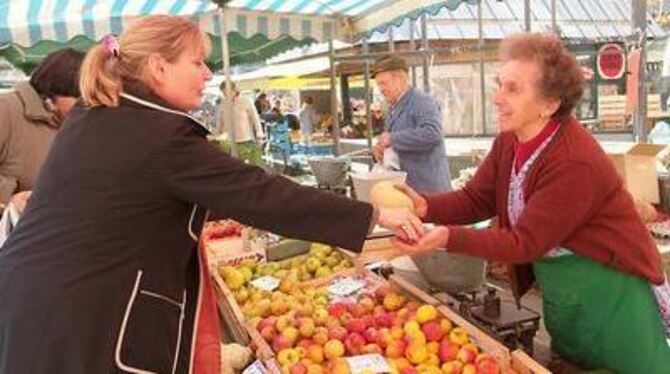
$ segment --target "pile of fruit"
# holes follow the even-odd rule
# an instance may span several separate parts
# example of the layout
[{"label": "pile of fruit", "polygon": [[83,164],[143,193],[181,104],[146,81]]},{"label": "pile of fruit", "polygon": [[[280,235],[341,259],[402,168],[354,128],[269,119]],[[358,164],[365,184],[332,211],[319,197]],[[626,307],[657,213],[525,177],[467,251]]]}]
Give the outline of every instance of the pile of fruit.
[{"label": "pile of fruit", "polygon": [[307,254],[276,262],[271,262],[259,264],[252,260],[245,260],[238,267],[226,266],[219,268],[220,274],[226,284],[232,291],[238,303],[247,317],[259,316],[258,311],[263,311],[263,307],[259,308],[255,304],[247,306],[247,300],[258,300],[263,299],[267,296],[264,292],[249,283],[254,280],[266,276],[272,276],[280,281],[279,290],[289,295],[300,283],[329,276],[346,269],[353,267],[352,262],[341,253],[330,246],[314,243]]},{"label": "pile of fruit", "polygon": [[250,304],[255,316],[251,321],[262,337],[272,348],[283,373],[296,374],[316,374],[320,373],[345,374],[350,372],[346,357],[376,353],[385,357],[392,373],[411,374],[425,373],[446,374],[452,373],[483,374],[494,374],[500,372],[499,364],[494,357],[482,352],[462,328],[454,326],[450,320],[442,316],[434,306],[411,301],[384,285],[370,292],[363,292],[355,300],[343,301],[329,300],[326,288],[285,289],[259,296],[252,296],[243,308]]}]

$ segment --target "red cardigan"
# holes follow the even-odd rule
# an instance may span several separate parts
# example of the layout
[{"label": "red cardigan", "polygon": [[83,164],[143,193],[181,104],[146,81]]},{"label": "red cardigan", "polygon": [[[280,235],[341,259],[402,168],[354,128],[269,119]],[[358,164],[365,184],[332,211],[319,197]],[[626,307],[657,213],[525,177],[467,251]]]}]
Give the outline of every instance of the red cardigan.
[{"label": "red cardigan", "polygon": [[[450,252],[461,253],[517,265],[527,265],[558,245],[563,246],[605,265],[643,278],[657,284],[663,281],[660,254],[653,240],[635,210],[633,201],[612,163],[591,134],[574,117],[563,122],[555,137],[535,162],[525,181],[524,190],[526,205],[515,226],[510,228],[507,212],[509,181],[514,155],[515,134],[502,132],[495,140],[491,150],[471,181],[462,189],[442,194],[427,196],[428,210],[426,221],[447,225],[472,223],[499,216],[499,228],[478,230],[451,225],[447,247]],[[525,293],[534,279],[528,266],[515,266],[512,276],[519,295]]]}]

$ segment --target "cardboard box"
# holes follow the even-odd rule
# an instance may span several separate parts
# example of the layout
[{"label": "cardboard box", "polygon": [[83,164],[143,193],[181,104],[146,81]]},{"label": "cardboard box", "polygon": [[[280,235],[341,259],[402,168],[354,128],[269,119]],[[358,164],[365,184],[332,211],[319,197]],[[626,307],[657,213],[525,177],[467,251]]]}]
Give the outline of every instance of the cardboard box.
[{"label": "cardboard box", "polygon": [[617,170],[624,180],[625,185],[633,196],[654,204],[658,204],[660,202],[656,168],[657,159],[656,155],[666,147],[665,145],[645,144],[637,144],[625,150],[609,151],[608,155],[613,162]]}]

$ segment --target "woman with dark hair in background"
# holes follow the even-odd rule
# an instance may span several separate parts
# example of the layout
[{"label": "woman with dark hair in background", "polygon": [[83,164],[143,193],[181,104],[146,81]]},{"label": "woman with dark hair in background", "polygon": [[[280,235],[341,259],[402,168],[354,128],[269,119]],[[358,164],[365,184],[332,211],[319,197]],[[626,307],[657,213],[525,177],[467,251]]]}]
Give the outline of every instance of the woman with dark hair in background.
[{"label": "woman with dark hair in background", "polygon": [[6,204],[13,194],[33,188],[39,171],[50,147],[52,141],[64,118],[70,110],[79,96],[78,76],[80,66],[84,58],[84,53],[68,48],[51,53],[34,71],[29,81],[17,84],[13,92],[0,95],[0,204]]}]

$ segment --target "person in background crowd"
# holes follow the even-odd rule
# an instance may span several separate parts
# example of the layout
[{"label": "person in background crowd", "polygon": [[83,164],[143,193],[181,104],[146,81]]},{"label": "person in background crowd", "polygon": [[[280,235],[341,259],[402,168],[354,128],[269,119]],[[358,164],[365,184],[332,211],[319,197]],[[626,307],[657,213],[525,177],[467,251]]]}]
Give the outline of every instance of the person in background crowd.
[{"label": "person in background crowd", "polygon": [[123,373],[220,374],[219,318],[203,252],[197,250],[198,237],[209,209],[213,217],[226,217],[285,236],[326,243],[360,251],[366,237],[375,223],[392,229],[405,238],[417,239],[422,232],[420,221],[407,210],[381,208],[297,184],[280,175],[272,175],[222,153],[206,139],[209,131],[186,113],[201,104],[206,81],[212,77],[205,60],[209,47],[209,37],[187,18],[174,16],[150,16],[137,19],[118,40],[110,35],[89,51],[81,68],[82,105],[75,106],[57,135],[21,221],[0,250],[0,373],[62,374]]},{"label": "person in background crowd", "polygon": [[271,106],[266,93],[262,92],[257,97],[254,103],[254,105],[256,109],[259,116],[264,114],[268,112],[269,111]]},{"label": "person in background crowd", "polygon": [[[551,337],[551,348],[562,357],[588,370],[607,369],[620,374],[670,374],[670,348],[666,340],[670,335],[670,289],[662,271],[659,251],[636,211],[633,200],[613,165],[599,144],[574,116],[573,111],[584,91],[584,77],[576,60],[555,34],[529,33],[506,37],[500,46],[502,64],[497,80],[498,88],[494,95],[499,131],[491,150],[473,178],[461,190],[421,196],[408,187],[401,187],[414,200],[417,216],[439,225],[414,244],[395,243],[408,254],[419,254],[434,252],[460,253],[511,264],[512,285],[518,296],[523,295],[537,279],[543,295],[544,322]],[[477,230],[452,225],[476,222],[494,216],[499,218],[500,228]]]},{"label": "person in background crowd", "polygon": [[[226,83],[224,80],[219,87],[224,96],[219,113],[219,119],[218,133],[228,133],[228,138],[240,145],[248,144],[252,145],[258,142],[262,142],[265,136],[261,124],[259,116],[254,107],[245,97],[241,96],[234,82],[231,87],[232,98],[225,97],[226,93]],[[232,112],[232,116],[228,115]]]},{"label": "person in background crowd", "polygon": [[39,171],[51,145],[52,141],[62,122],[79,96],[78,80],[79,68],[84,58],[84,54],[68,47],[52,53],[46,57],[33,73],[29,81],[17,84],[13,92],[0,95],[0,204],[5,205],[14,193],[32,189],[35,184]]},{"label": "person in background crowd", "polygon": [[302,108],[300,110],[299,115],[300,129],[304,137],[309,141],[316,125],[317,125],[318,117],[316,110],[313,105],[314,101],[313,96],[308,96],[304,99]]}]

